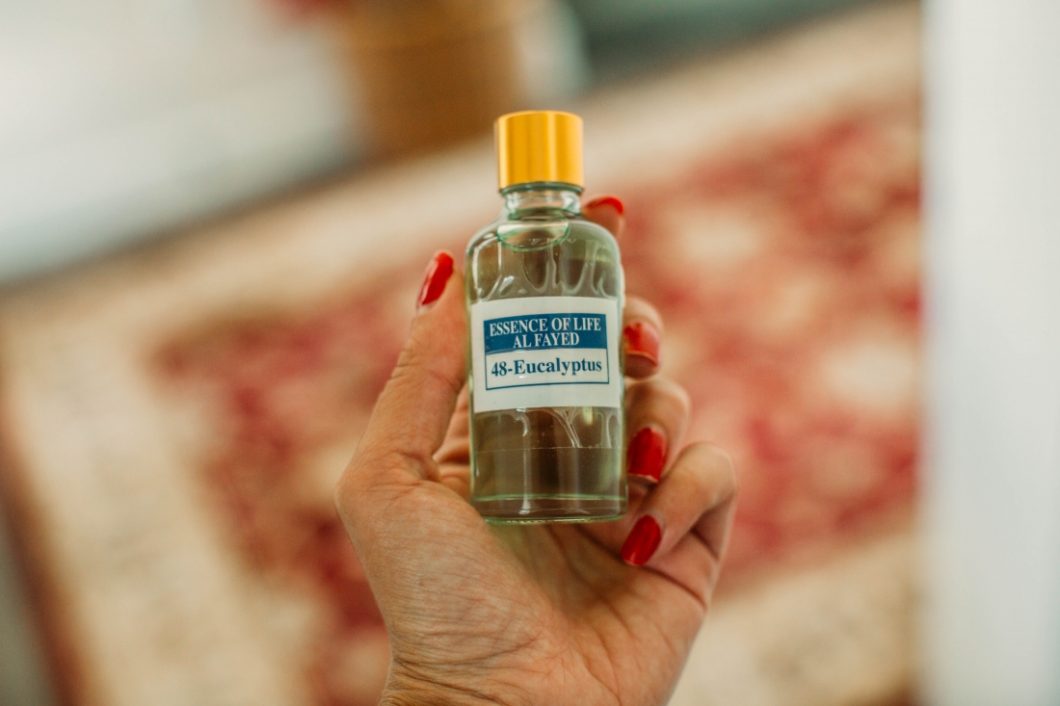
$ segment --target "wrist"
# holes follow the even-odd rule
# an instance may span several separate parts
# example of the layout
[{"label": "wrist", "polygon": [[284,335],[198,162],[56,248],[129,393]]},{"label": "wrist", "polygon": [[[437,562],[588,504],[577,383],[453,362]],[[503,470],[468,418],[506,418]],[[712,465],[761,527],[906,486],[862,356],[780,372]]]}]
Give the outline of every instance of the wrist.
[{"label": "wrist", "polygon": [[423,706],[427,704],[431,706],[495,706],[507,704],[507,701],[468,689],[457,689],[428,685],[388,685],[380,698],[379,706]]},{"label": "wrist", "polygon": [[392,666],[391,672],[378,706],[423,706],[427,704],[434,706],[513,706],[517,703],[521,703],[504,689],[494,685],[483,687],[476,686],[471,678],[461,678],[455,675],[443,680],[419,673],[414,674],[405,669]]},{"label": "wrist", "polygon": [[380,699],[379,706],[424,706],[428,704],[433,706],[496,706],[499,702],[469,695],[435,688],[427,688],[387,687]]}]

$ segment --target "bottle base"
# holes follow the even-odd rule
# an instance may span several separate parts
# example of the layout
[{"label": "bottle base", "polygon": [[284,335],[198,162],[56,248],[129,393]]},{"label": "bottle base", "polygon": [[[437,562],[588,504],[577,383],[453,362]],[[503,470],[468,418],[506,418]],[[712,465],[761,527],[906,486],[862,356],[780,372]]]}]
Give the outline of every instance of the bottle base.
[{"label": "bottle base", "polygon": [[622,518],[626,510],[626,498],[621,496],[520,495],[516,496],[497,496],[472,498],[472,504],[489,524],[584,523],[613,521]]}]

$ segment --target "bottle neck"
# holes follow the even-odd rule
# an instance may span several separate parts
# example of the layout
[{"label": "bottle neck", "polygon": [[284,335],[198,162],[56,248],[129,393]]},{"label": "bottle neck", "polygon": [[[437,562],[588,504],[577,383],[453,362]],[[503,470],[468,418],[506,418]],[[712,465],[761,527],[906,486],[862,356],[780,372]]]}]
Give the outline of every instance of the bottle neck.
[{"label": "bottle neck", "polygon": [[504,200],[503,215],[506,219],[513,220],[537,216],[559,216],[574,217],[580,215],[580,200],[581,188],[573,185],[557,183],[546,183],[542,182],[509,186],[500,192]]}]

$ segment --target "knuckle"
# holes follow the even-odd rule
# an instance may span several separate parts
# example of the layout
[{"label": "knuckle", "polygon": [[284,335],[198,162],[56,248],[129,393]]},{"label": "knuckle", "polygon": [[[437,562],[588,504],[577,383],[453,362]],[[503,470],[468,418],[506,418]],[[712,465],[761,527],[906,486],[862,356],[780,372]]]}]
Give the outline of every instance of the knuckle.
[{"label": "knuckle", "polygon": [[688,468],[697,478],[701,485],[715,487],[720,483],[728,487],[735,488],[736,484],[735,466],[730,455],[725,451],[707,442],[696,442],[686,447],[683,457],[682,467]]},{"label": "knuckle", "polygon": [[692,406],[691,396],[685,388],[670,378],[664,377],[659,377],[634,384],[629,390],[630,404],[636,406],[644,405],[650,403],[658,408],[660,407],[672,409],[678,417],[684,418],[691,414]]},{"label": "knuckle", "polygon": [[664,391],[664,393],[677,408],[682,416],[687,416],[691,414],[692,406],[692,402],[691,397],[685,387],[673,380],[668,378],[661,378],[659,383]]},{"label": "knuckle", "polygon": [[390,378],[391,381],[400,381],[407,378],[423,367],[425,363],[422,353],[419,352],[415,346],[410,345],[406,345],[399,354],[391,373]]},{"label": "knuckle", "polygon": [[433,458],[429,452],[418,447],[408,447],[402,443],[402,432],[398,430],[392,433],[387,433],[369,443],[365,444],[358,450],[346,473],[357,480],[351,482],[362,490],[366,483],[378,484],[378,478],[404,477],[408,474],[415,476],[420,475],[428,465],[433,464]]},{"label": "knuckle", "polygon": [[739,476],[737,472],[735,463],[730,453],[725,450],[715,446],[711,446],[712,451],[719,471],[725,478],[733,493],[737,492]]},{"label": "knuckle", "polygon": [[353,505],[351,501],[356,495],[356,491],[354,478],[355,474],[349,465],[340,476],[334,487],[333,496],[335,506],[340,516],[344,521],[348,521],[352,513]]},{"label": "knuckle", "polygon": [[417,453],[394,449],[383,450],[363,449],[358,451],[336,482],[333,494],[335,504],[341,518],[348,524],[352,523],[359,514],[366,514],[372,509],[372,505],[391,500],[406,493],[417,485],[409,471],[422,472],[420,465],[433,462]]},{"label": "knuckle", "polygon": [[642,297],[634,295],[627,295],[625,308],[627,319],[632,320],[641,319],[649,322],[658,328],[661,333],[663,326],[663,320],[661,314],[657,308],[646,299]]},{"label": "knuckle", "polygon": [[409,344],[400,353],[390,376],[390,382],[401,388],[406,383],[417,388],[424,383],[438,384],[455,397],[459,395],[464,386],[463,380],[454,378],[437,367],[437,357],[425,354],[422,346]]}]

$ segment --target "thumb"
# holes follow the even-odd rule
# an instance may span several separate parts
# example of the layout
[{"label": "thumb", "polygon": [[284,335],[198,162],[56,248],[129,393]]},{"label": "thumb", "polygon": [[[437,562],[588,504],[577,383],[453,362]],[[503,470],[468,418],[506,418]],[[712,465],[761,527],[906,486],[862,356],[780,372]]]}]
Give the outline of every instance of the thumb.
[{"label": "thumb", "polygon": [[433,455],[443,441],[458,395],[466,380],[467,328],[463,297],[462,276],[455,269],[452,255],[443,250],[435,254],[428,266],[418,300],[418,307],[407,342],[377,402],[348,473],[399,473],[410,481],[432,476],[435,468]]}]

